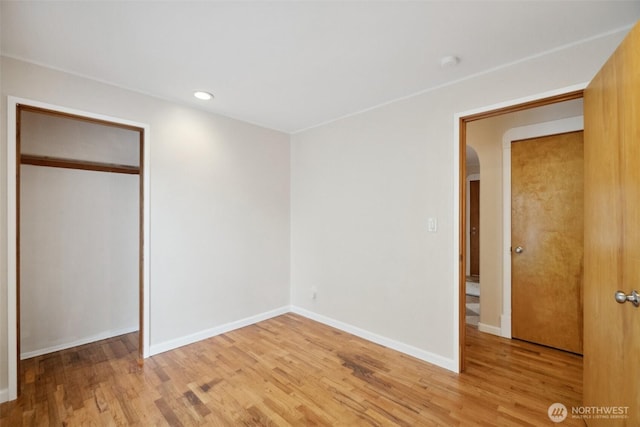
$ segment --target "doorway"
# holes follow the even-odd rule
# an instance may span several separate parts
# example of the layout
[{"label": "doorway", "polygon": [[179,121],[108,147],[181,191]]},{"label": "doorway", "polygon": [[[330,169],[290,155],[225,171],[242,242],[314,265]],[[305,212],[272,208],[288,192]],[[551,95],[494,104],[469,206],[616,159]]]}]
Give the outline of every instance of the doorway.
[{"label": "doorway", "polygon": [[480,187],[480,161],[477,153],[471,146],[466,145],[466,159],[467,171],[466,176],[467,196],[467,204],[466,213],[469,226],[467,229],[467,264],[465,288],[465,320],[467,324],[477,328],[480,320],[481,303],[480,294],[481,287],[480,280]]},{"label": "doorway", "polygon": [[[581,99],[584,85],[574,87],[536,99],[523,100],[507,106],[502,105],[494,108],[489,107],[483,111],[457,115],[456,119],[459,142],[459,220],[458,243],[459,252],[458,289],[459,301],[458,334],[459,338],[458,342],[459,370],[464,371],[465,353],[465,330],[466,308],[465,303],[466,291],[467,251],[462,249],[467,247],[468,231],[469,224],[465,214],[467,207],[467,194],[466,181],[467,169],[465,152],[467,144],[473,145],[469,140],[468,125],[483,119],[496,118],[510,113],[523,112],[539,107],[547,106],[573,100]],[[500,335],[503,328],[485,325],[485,331]],[[484,281],[487,272],[482,268],[483,262],[486,257],[485,251],[481,249],[481,269]],[[508,298],[510,307],[510,294],[502,296],[504,304]],[[500,207],[503,201],[496,202],[489,204]],[[491,196],[502,198],[502,192],[498,191],[499,195],[494,194]],[[497,299],[489,303],[501,305]],[[499,148],[496,159],[501,160]],[[499,271],[500,275],[507,275],[506,271]],[[483,312],[486,311],[484,307],[488,301],[483,301]],[[508,321],[510,325],[510,318],[497,321]],[[481,323],[478,328],[483,331]],[[503,216],[501,209],[498,215]],[[486,169],[492,169],[491,164]],[[508,217],[504,215],[505,223]],[[497,281],[502,282],[502,277]],[[510,338],[510,326],[508,331]],[[483,192],[487,194],[492,192]]]},{"label": "doorway", "polygon": [[20,171],[21,163],[39,164],[47,166],[89,171],[98,171],[126,173],[134,173],[131,169],[117,164],[78,160],[70,160],[53,156],[21,156],[20,143],[20,119],[25,110],[55,117],[62,117],[80,122],[130,130],[137,133],[139,160],[136,173],[140,176],[137,191],[139,204],[136,215],[139,222],[138,244],[136,269],[137,273],[137,290],[138,298],[137,323],[139,332],[138,353],[138,363],[142,365],[142,360],[149,355],[149,338],[148,334],[149,316],[149,179],[148,159],[149,155],[148,125],[111,117],[9,96],[8,101],[8,142],[7,146],[8,192],[7,196],[8,204],[8,297],[7,302],[8,324],[9,400],[17,399],[19,388],[20,330],[20,253],[19,249],[20,237]]},{"label": "doorway", "polygon": [[480,178],[472,177],[469,182],[469,233],[470,237],[469,244],[469,276],[479,279],[480,275]]}]

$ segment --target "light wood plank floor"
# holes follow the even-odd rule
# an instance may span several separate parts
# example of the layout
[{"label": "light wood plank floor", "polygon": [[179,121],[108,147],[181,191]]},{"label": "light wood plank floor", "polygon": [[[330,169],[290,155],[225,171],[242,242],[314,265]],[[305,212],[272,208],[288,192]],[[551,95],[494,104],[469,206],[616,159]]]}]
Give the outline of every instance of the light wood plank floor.
[{"label": "light wood plank floor", "polygon": [[[142,369],[137,367],[135,356],[136,334],[130,334],[23,361],[23,391],[20,399],[0,405],[0,426],[159,425],[181,426],[204,425],[235,426],[382,425],[466,425],[498,426],[519,425],[552,425],[547,416],[547,407],[554,402],[562,402],[568,407],[580,405],[582,389],[582,357],[522,342],[506,340],[468,328],[467,372],[459,375],[296,315],[289,314],[149,358]],[[583,425],[581,421],[568,418],[562,426]]]}]

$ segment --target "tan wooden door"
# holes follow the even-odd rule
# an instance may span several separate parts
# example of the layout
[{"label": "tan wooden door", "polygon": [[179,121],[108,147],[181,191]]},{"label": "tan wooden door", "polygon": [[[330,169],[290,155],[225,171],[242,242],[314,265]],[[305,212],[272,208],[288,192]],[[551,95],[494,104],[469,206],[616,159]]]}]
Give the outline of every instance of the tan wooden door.
[{"label": "tan wooden door", "polygon": [[479,222],[480,214],[480,180],[472,180],[470,183],[470,206],[470,225],[470,275],[475,276],[480,276],[480,220]]},{"label": "tan wooden door", "polygon": [[582,334],[583,224],[584,211],[583,200],[583,133],[580,131],[513,142],[511,148],[512,172],[512,337],[517,338],[576,353],[582,353]]},{"label": "tan wooden door", "polygon": [[614,292],[621,290],[628,294],[634,289],[640,292],[640,28],[637,24],[586,89],[584,99],[585,123],[585,225],[584,346],[584,406],[624,408],[620,419],[593,418],[585,420],[589,426],[640,426],[640,309],[629,302],[620,305],[614,301]]}]

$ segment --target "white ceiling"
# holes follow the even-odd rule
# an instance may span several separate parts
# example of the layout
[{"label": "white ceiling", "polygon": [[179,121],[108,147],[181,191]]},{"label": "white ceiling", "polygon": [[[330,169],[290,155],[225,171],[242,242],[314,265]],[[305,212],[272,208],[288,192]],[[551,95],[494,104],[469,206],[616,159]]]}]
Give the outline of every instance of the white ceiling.
[{"label": "white ceiling", "polygon": [[[287,132],[294,132],[565,45],[613,31],[627,28],[640,18],[640,2],[636,1],[513,1],[350,2],[326,1],[275,2],[267,1],[193,2],[189,1],[135,2],[6,2],[0,2],[2,54],[82,75],[159,97]],[[463,59],[456,68],[442,69],[439,64],[440,57],[453,54]],[[215,94],[215,101],[202,102],[192,97],[193,90],[206,90]]]}]

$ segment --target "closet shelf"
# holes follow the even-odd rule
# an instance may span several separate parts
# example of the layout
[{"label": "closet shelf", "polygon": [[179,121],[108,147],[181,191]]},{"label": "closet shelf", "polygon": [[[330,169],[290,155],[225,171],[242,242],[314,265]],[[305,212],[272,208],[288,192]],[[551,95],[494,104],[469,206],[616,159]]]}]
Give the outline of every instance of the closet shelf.
[{"label": "closet shelf", "polygon": [[136,166],[125,165],[87,161],[59,158],[44,156],[21,154],[20,159],[21,164],[40,166],[63,168],[114,173],[131,174],[140,174],[140,168]]}]

